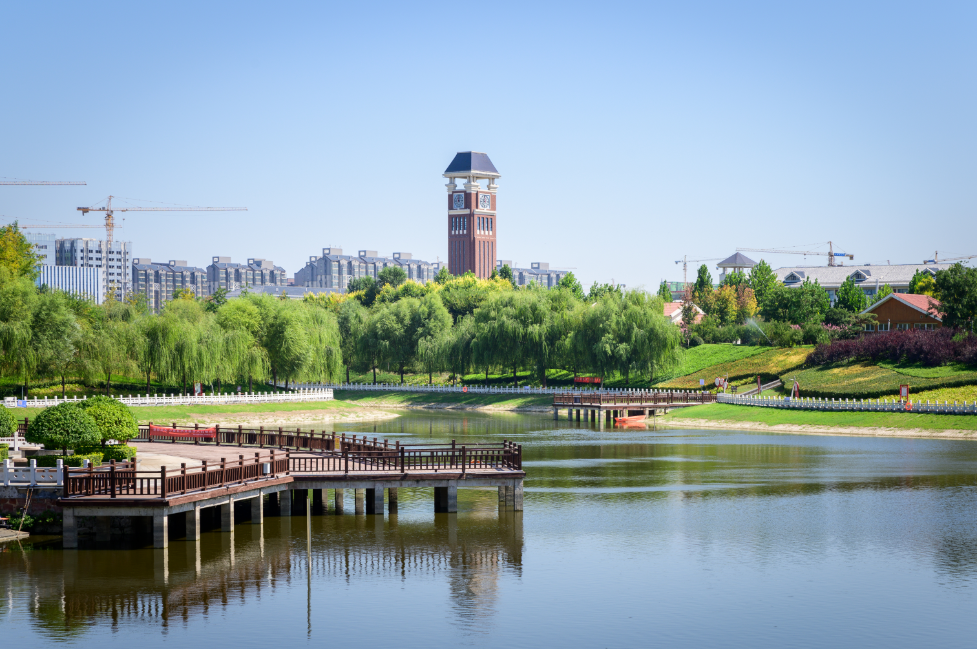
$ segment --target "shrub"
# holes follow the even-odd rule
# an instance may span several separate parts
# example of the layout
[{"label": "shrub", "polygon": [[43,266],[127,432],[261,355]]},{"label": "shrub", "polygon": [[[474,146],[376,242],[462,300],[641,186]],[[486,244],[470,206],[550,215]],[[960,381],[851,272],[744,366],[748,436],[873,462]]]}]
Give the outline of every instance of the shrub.
[{"label": "shrub", "polygon": [[9,445],[6,443],[0,443],[0,462],[9,458]]},{"label": "shrub", "polygon": [[36,466],[41,467],[57,467],[57,460],[63,460],[63,465],[71,467],[81,467],[86,459],[90,461],[93,466],[97,466],[101,464],[103,460],[103,454],[99,452],[92,453],[76,454],[65,456],[48,455],[44,456],[40,456],[36,458]]},{"label": "shrub", "polygon": [[695,335],[690,338],[689,343],[689,347],[696,347],[705,344],[703,338],[697,335]]},{"label": "shrub", "polygon": [[76,453],[91,454],[102,454],[102,462],[108,462],[115,459],[117,462],[129,460],[136,456],[137,449],[131,446],[120,444],[115,445],[107,445],[95,447],[89,447],[76,449]]},{"label": "shrub", "polygon": [[138,436],[138,424],[130,409],[119,401],[105,396],[96,396],[80,402],[78,406],[87,412],[94,420],[100,431],[102,443],[112,440],[118,441],[123,443]]},{"label": "shrub", "polygon": [[30,422],[25,438],[28,442],[44,444],[46,448],[67,450],[85,446],[97,446],[101,441],[101,436],[95,421],[87,412],[70,403],[63,403],[46,409]]},{"label": "shrub", "polygon": [[893,363],[917,363],[932,367],[943,365],[954,361],[970,364],[977,362],[977,336],[966,334],[962,336],[947,327],[934,331],[912,330],[883,333],[851,340],[837,340],[829,344],[820,344],[808,358],[808,364],[821,365],[859,360],[876,362],[887,361]]},{"label": "shrub", "polygon": [[789,324],[785,322],[770,322],[766,328],[765,332],[775,346],[782,347],[793,347],[801,343],[802,339],[802,331],[799,326]]},{"label": "shrub", "polygon": [[18,424],[17,420],[8,408],[0,406],[0,436],[12,436],[17,430]]}]

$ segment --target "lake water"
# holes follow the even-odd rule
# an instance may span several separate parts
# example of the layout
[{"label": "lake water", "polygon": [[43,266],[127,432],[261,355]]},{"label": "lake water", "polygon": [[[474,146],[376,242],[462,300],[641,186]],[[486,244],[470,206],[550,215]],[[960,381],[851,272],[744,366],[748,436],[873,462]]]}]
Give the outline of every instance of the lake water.
[{"label": "lake water", "polygon": [[966,441],[754,434],[711,430],[599,430],[540,416],[410,412],[386,422],[336,428],[408,441],[511,439],[524,445],[525,512],[499,512],[496,490],[459,490],[459,514],[434,514],[432,490],[400,490],[399,513],[385,516],[313,516],[310,567],[305,517],[266,517],[264,533],[244,522],[231,534],[207,531],[199,543],[172,540],[167,551],[148,549],[62,551],[57,543],[7,546],[0,554],[0,638],[4,647],[63,644],[149,648],[158,646],[517,647],[875,647],[974,646],[977,617],[977,443]]}]

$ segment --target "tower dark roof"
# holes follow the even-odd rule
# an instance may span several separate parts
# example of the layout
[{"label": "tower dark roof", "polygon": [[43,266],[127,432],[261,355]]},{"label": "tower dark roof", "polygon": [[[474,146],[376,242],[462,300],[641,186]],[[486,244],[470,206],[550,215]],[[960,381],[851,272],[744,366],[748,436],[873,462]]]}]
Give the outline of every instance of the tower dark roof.
[{"label": "tower dark roof", "polygon": [[484,177],[500,177],[499,173],[489,158],[487,154],[479,152],[468,151],[466,152],[458,152],[444,173],[445,176],[452,175],[476,175]]},{"label": "tower dark roof", "polygon": [[721,268],[726,267],[746,267],[753,268],[757,263],[740,253],[738,252],[716,265]]}]

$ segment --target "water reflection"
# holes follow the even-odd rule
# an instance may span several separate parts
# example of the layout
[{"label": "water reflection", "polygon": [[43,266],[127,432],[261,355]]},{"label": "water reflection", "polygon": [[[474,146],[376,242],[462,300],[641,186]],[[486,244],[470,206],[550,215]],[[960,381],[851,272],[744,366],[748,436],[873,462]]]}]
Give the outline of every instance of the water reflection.
[{"label": "water reflection", "polygon": [[167,550],[140,549],[116,551],[96,550],[60,551],[56,542],[8,546],[0,555],[0,591],[11,609],[15,601],[27,605],[36,629],[50,638],[72,637],[105,622],[114,627],[127,621],[151,622],[166,627],[176,621],[188,624],[195,616],[208,617],[213,607],[260,602],[265,594],[307,579],[311,567],[311,595],[323,584],[366,582],[396,574],[402,582],[443,578],[447,581],[455,614],[467,625],[494,613],[499,574],[520,575],[523,549],[522,512],[500,511],[491,517],[479,515],[436,514],[423,519],[401,520],[399,516],[313,516],[311,566],[305,545],[306,518],[267,518],[264,526],[238,525],[233,533],[205,532],[199,542],[173,541]]}]

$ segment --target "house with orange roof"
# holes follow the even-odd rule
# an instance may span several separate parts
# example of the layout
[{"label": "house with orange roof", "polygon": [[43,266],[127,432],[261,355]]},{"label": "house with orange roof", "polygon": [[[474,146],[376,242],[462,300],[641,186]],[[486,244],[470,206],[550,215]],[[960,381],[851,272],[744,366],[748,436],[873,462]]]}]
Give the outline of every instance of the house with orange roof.
[{"label": "house with orange roof", "polygon": [[[682,317],[682,311],[683,301],[675,301],[673,302],[668,302],[664,304],[664,315],[674,324],[681,325]],[[696,311],[694,323],[700,323],[705,314],[698,306],[693,305]]]},{"label": "house with orange roof", "polygon": [[942,320],[939,300],[926,295],[893,293],[862,311],[862,314],[874,314],[877,321],[873,324],[865,324],[865,333],[883,333],[891,331],[895,331],[915,329],[920,330],[933,330],[942,327]]}]

